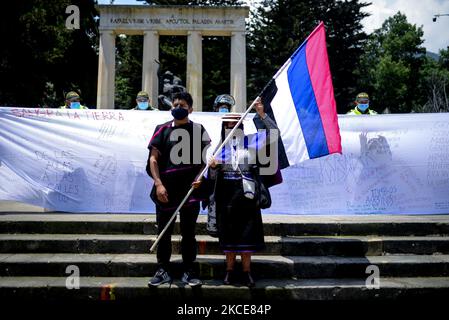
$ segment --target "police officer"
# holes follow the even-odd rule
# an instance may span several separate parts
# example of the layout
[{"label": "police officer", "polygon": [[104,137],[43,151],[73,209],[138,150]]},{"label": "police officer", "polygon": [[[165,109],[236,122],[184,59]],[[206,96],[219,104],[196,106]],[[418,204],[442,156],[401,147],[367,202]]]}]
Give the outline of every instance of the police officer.
[{"label": "police officer", "polygon": [[66,96],[65,105],[59,107],[62,109],[88,109],[88,107],[81,105],[80,101],[80,97],[78,93],[74,91],[71,91],[66,94]]},{"label": "police officer", "polygon": [[369,102],[369,97],[367,93],[363,92],[357,95],[355,103],[356,107],[352,109],[346,114],[355,115],[364,115],[364,114],[368,115],[372,115],[377,114],[377,112],[373,110],[370,109]]},{"label": "police officer", "polygon": [[132,109],[135,110],[147,110],[149,111],[158,110],[154,108],[149,104],[149,97],[148,93],[144,91],[140,91],[137,95],[136,100],[136,107]]},{"label": "police officer", "polygon": [[217,96],[214,102],[213,108],[215,112],[230,112],[232,108],[235,104],[235,100],[234,97],[228,94],[222,94],[218,96]]}]

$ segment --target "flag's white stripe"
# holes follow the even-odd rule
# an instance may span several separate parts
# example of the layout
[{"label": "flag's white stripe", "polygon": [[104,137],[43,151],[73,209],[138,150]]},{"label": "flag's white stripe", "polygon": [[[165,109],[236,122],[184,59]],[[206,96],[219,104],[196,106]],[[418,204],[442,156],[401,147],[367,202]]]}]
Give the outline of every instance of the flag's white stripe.
[{"label": "flag's white stripe", "polygon": [[281,135],[284,145],[287,157],[290,165],[294,165],[306,160],[310,159],[304,139],[299,120],[291,93],[287,76],[287,71],[291,61],[289,60],[287,65],[282,72],[278,74],[275,80],[278,91],[271,102],[271,106],[278,126],[280,130]]}]

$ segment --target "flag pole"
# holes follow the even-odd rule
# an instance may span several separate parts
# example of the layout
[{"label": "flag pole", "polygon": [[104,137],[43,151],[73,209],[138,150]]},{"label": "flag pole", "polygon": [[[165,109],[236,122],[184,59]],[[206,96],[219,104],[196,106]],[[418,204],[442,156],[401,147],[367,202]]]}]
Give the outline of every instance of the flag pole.
[{"label": "flag pole", "polygon": [[[188,199],[194,190],[194,187],[192,186],[177,208],[168,222],[162,231],[161,231],[153,244],[150,249],[150,253],[154,252],[155,249],[162,237],[176,217],[182,207]],[[216,157],[223,147],[229,140],[242,122],[252,109],[257,100],[261,97],[257,95],[257,97],[251,104],[247,109],[240,119],[221,144],[215,151],[212,156],[212,159]],[[208,170],[210,166],[208,161],[205,168],[201,172],[198,177],[196,181],[200,181]]]}]

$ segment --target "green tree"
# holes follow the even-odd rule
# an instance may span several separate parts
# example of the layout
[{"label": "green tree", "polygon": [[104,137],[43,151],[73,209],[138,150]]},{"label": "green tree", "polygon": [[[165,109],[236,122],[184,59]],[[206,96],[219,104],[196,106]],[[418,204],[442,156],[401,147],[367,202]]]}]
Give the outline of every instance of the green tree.
[{"label": "green tree", "polygon": [[425,48],[421,46],[423,42],[423,28],[409,23],[406,16],[400,12],[384,21],[381,28],[374,31],[370,36],[365,48],[365,52],[361,59],[361,65],[358,71],[359,77],[359,87],[366,91],[371,93],[371,97],[374,107],[378,112],[388,108],[390,112],[397,113],[409,112],[422,104],[422,92],[418,75],[425,60]]},{"label": "green tree", "polygon": [[[63,103],[65,93],[71,90],[78,90],[88,105],[95,105],[96,90],[97,64],[96,46],[98,33],[94,19],[96,14],[94,1],[82,0],[61,0],[57,1],[31,0],[20,0],[11,2],[0,2],[0,12],[5,13],[0,21],[0,34],[3,44],[0,48],[0,104],[13,106],[36,107],[55,107]],[[80,29],[70,30],[66,28],[65,23],[68,16],[65,12],[67,6],[72,4],[78,6],[80,10]]]},{"label": "green tree", "polygon": [[440,50],[439,54],[440,54],[439,62],[443,69],[449,70],[449,47],[446,49],[444,49]]},{"label": "green tree", "polygon": [[[116,39],[116,64],[115,95],[115,108],[122,109],[130,109],[136,106],[135,99],[138,92],[142,90],[142,54],[143,36],[131,36],[119,35]],[[154,101],[150,101],[153,105]]]},{"label": "green tree", "polygon": [[361,20],[368,15],[360,10],[369,5],[355,0],[344,1],[330,0],[306,1],[282,0],[270,1],[264,0],[261,5],[252,11],[249,26],[248,46],[249,84],[249,97],[255,97],[274,74],[306,38],[314,28],[318,25],[319,21],[324,21],[326,27],[329,62],[333,79],[334,90],[338,111],[342,113],[347,111],[347,102],[355,96],[357,79],[355,72],[358,67],[359,58],[362,53],[362,48],[367,36],[362,30]]},{"label": "green tree", "polygon": [[439,62],[427,57],[425,63],[420,71],[419,79],[423,94],[423,104],[414,106],[413,112],[449,112],[449,49],[446,50],[440,50],[440,57]]}]

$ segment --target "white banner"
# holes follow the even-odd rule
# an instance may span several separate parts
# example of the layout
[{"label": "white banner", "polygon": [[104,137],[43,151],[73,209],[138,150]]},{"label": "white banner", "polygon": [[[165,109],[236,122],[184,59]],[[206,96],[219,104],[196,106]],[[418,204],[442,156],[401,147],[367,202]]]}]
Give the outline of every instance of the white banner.
[{"label": "white banner", "polygon": [[[114,110],[77,110],[0,108],[0,200],[13,200],[59,211],[76,212],[114,212],[121,213],[155,212],[154,204],[149,197],[152,182],[145,170],[148,153],[147,146],[156,125],[171,120],[170,112],[157,112]],[[296,167],[290,167],[282,171],[284,182],[270,189],[273,200],[273,206],[263,212],[277,214],[434,214],[449,213],[449,113],[421,114],[362,116],[339,116],[343,153],[307,161]],[[221,125],[219,113],[193,112],[190,117],[193,121],[203,124],[210,135],[214,146],[218,142]],[[245,122],[245,133],[252,133],[256,131],[250,116]],[[284,141],[286,147],[292,142]]]}]

